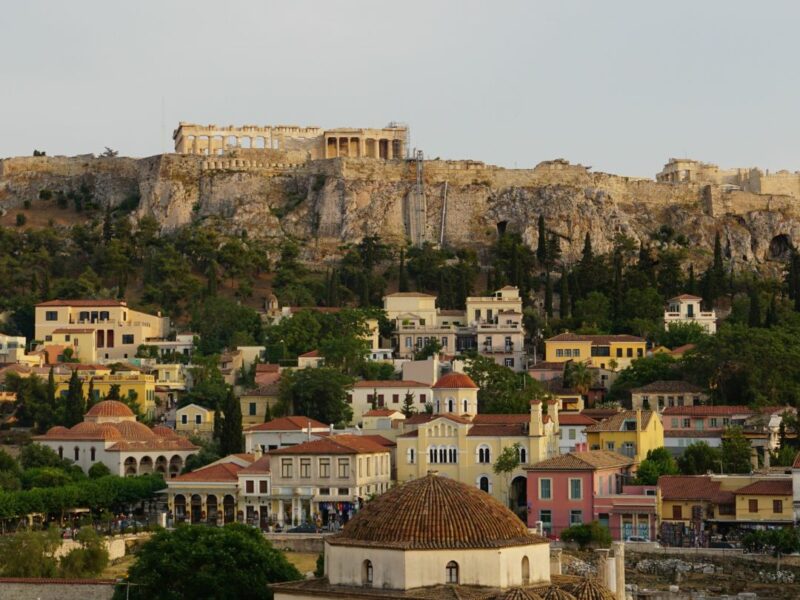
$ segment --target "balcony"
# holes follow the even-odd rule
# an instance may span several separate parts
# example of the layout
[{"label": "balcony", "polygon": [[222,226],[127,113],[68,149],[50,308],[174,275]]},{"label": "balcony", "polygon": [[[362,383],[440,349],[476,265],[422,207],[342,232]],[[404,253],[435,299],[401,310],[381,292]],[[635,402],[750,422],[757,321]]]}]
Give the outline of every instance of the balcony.
[{"label": "balcony", "polygon": [[481,353],[503,354],[507,354],[515,352],[514,343],[510,344],[506,344],[495,346],[484,344],[480,346]]}]

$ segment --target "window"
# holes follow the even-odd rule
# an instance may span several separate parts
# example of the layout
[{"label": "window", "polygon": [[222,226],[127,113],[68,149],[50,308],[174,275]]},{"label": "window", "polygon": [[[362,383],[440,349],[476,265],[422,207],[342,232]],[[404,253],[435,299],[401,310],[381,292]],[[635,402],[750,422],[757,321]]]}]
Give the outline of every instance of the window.
[{"label": "window", "polygon": [[441,339],[441,345],[443,349],[446,349],[448,346],[448,338],[445,336],[444,335]]},{"label": "window", "polygon": [[437,451],[435,447],[431,447],[428,451],[429,453],[429,457],[428,462],[431,463],[437,463],[438,461],[438,456]]},{"label": "window", "polygon": [[459,568],[458,564],[454,561],[449,561],[446,566],[446,583],[451,584],[459,584]]},{"label": "window", "polygon": [[579,525],[583,523],[582,512],[581,510],[570,510],[570,525]]},{"label": "window", "polygon": [[353,400],[353,398],[352,394],[347,394],[346,401],[348,404],[352,404]]},{"label": "window", "polygon": [[572,355],[572,350],[570,349],[565,349],[564,352],[564,356],[567,357],[571,357]]},{"label": "window", "polygon": [[349,495],[349,488],[338,488],[337,491],[338,495],[342,496],[346,496]]},{"label": "window", "polygon": [[636,451],[636,446],[634,442],[624,442],[621,449],[621,453],[626,456],[630,458],[635,457]]},{"label": "window", "polygon": [[79,321],[88,321],[90,317],[89,316],[89,312],[87,311],[81,311],[79,314]]},{"label": "window", "polygon": [[573,500],[578,500],[582,499],[582,480],[575,478],[569,478],[569,498]]},{"label": "window", "polygon": [[[93,446],[90,450],[90,459],[93,463],[96,459],[96,450]],[[783,511],[778,511],[781,512]]]},{"label": "window", "polygon": [[630,358],[633,357],[633,349],[631,348],[627,348],[626,352],[626,356]]},{"label": "window", "polygon": [[643,349],[641,348],[637,348],[636,353],[637,357],[639,358],[643,357]]},{"label": "window", "polygon": [[615,449],[615,442],[611,441],[606,443],[606,449],[610,451],[614,451]]},{"label": "window", "polygon": [[520,446],[518,454],[519,458],[519,462],[523,464],[527,463],[527,451],[525,448],[521,447]]},{"label": "window", "polygon": [[310,478],[310,472],[311,458],[300,458],[300,478]]},{"label": "window", "polygon": [[695,430],[702,431],[704,427],[704,422],[702,418],[698,419],[695,419]]},{"label": "window", "polygon": [[414,448],[409,448],[407,454],[407,460],[408,464],[415,464],[415,452]]},{"label": "window", "polygon": [[575,440],[576,438],[576,433],[577,433],[575,428],[568,428],[568,439],[571,440]]},{"label": "window", "polygon": [[71,337],[70,334],[65,334],[65,342],[67,342],[71,341]]},{"label": "window", "polygon": [[109,311],[100,311],[99,316],[100,320],[109,320]]},{"label": "window", "polygon": [[758,499],[751,499],[749,500],[748,501],[748,509],[750,513],[757,513],[758,511]]},{"label": "window", "polygon": [[457,463],[457,449],[452,447],[448,449],[448,459],[450,463]]},{"label": "window", "polygon": [[425,404],[426,402],[426,394],[422,393],[421,395],[420,393],[420,403]]},{"label": "window", "polygon": [[46,311],[45,316],[46,321],[55,321],[58,319],[58,315],[57,311]]},{"label": "window", "polygon": [[782,513],[783,511],[783,504],[782,500],[773,500],[773,513],[778,514]]},{"label": "window", "polygon": [[350,468],[349,459],[344,458],[340,458],[338,461],[338,477],[341,479],[346,479],[350,477]]},{"label": "window", "polygon": [[622,356],[622,350],[621,348],[617,348],[616,351],[616,356],[621,358]]},{"label": "window", "polygon": [[674,429],[678,428],[679,424],[679,419],[674,417],[671,420],[671,425],[673,429]]},{"label": "window", "polygon": [[489,493],[490,489],[490,485],[489,478],[486,476],[482,476],[479,478],[478,485],[479,489],[487,493]]},{"label": "window", "polygon": [[549,478],[543,478],[539,480],[539,500],[552,500],[552,480]]},{"label": "window", "polygon": [[716,417],[712,417],[710,420],[710,427],[713,428],[717,428],[718,426],[718,420]]},{"label": "window", "polygon": [[365,560],[362,564],[362,584],[368,586],[372,584],[373,580],[373,566],[370,560]]},{"label": "window", "polygon": [[322,478],[330,478],[330,459],[326,458],[320,458],[319,461],[319,476]]},{"label": "window", "polygon": [[408,336],[406,337],[405,338],[405,346],[408,350],[409,349],[413,347],[413,342],[412,337]]},{"label": "window", "polygon": [[490,449],[488,446],[482,446],[478,448],[478,462],[483,464],[487,464],[491,462]]},{"label": "window", "polygon": [[682,519],[682,506],[678,505],[673,505],[672,516],[673,519],[680,520]]},{"label": "window", "polygon": [[691,426],[691,419],[689,418],[684,418],[682,422],[683,424],[682,423],[683,428],[690,428]]},{"label": "window", "polygon": [[74,449],[74,460],[77,461],[79,460],[79,447],[76,446]]},{"label": "window", "polygon": [[528,557],[524,556],[521,562],[521,568],[522,582],[526,585],[530,583],[530,566]]},{"label": "window", "polygon": [[399,403],[399,394],[393,394],[392,397],[392,403],[396,404]]},{"label": "window", "polygon": [[249,415],[251,416],[255,416],[256,414],[256,403],[254,402],[250,402],[249,405]]},{"label": "window", "polygon": [[505,358],[504,361],[504,366],[511,368],[515,367],[514,366],[514,359],[512,358]]},{"label": "window", "polygon": [[292,459],[282,459],[281,464],[281,476],[284,478],[292,478]]},{"label": "window", "polygon": [[184,414],[182,415],[181,416],[181,423],[184,424],[184,425],[188,423],[188,415]]},{"label": "window", "polygon": [[326,488],[328,487],[324,488],[319,488],[319,494],[322,495],[330,495],[330,488]]},{"label": "window", "polygon": [[580,349],[576,349],[578,348],[574,349],[573,350],[573,357],[580,357]]},{"label": "window", "polygon": [[198,425],[202,423],[202,417],[200,414],[196,414],[198,415],[195,415],[195,423],[198,424]]},{"label": "window", "polygon": [[552,529],[552,513],[550,509],[546,510],[540,510],[540,521],[542,522],[545,533],[550,533]]},{"label": "window", "polygon": [[268,488],[267,481],[265,480],[260,480],[259,483],[259,493],[262,494],[267,494],[268,492]]},{"label": "window", "polygon": [[245,485],[245,490],[247,494],[251,494],[254,493],[254,481],[252,480],[246,480]]}]

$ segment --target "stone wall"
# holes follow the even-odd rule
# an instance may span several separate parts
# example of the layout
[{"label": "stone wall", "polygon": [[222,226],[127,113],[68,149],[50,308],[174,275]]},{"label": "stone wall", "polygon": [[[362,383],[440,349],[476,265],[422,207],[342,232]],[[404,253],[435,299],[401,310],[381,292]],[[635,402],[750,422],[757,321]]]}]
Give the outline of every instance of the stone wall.
[{"label": "stone wall", "polygon": [[18,600],[109,600],[113,597],[116,584],[115,580],[75,580],[49,579],[0,578],[0,598]]}]

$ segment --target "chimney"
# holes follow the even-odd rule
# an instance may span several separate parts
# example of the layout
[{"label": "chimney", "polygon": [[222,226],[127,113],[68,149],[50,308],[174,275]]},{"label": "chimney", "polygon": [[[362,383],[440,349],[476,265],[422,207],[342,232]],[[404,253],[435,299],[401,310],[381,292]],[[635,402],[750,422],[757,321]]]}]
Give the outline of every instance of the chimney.
[{"label": "chimney", "polygon": [[548,415],[552,421],[554,425],[554,431],[558,432],[559,428],[559,410],[558,406],[559,404],[558,400],[548,400]]},{"label": "chimney", "polygon": [[334,433],[334,425],[332,422],[329,426],[329,431],[330,435],[333,435]]},{"label": "chimney", "polygon": [[312,429],[311,425],[310,420],[308,420],[307,425],[307,437],[308,441],[310,441],[312,437]]},{"label": "chimney", "polygon": [[531,401],[529,429],[529,436],[538,437],[542,435],[543,425],[541,400],[535,399]]}]

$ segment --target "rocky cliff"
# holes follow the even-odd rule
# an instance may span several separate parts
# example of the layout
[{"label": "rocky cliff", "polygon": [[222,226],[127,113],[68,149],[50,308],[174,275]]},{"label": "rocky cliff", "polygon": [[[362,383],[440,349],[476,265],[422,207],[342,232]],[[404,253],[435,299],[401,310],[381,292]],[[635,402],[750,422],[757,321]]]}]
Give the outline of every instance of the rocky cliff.
[{"label": "rocky cliff", "polygon": [[694,262],[705,262],[717,231],[721,232],[725,247],[739,266],[774,268],[800,236],[800,211],[794,198],[735,192],[694,184],[668,184],[595,172],[562,161],[545,162],[532,169],[505,169],[470,161],[414,161],[347,158],[313,161],[269,151],[210,158],[169,154],[146,158],[46,157],[11,158],[0,161],[0,210],[15,211],[27,200],[35,201],[42,189],[68,191],[85,186],[99,204],[116,206],[137,193],[141,200],[135,216],[153,215],[167,232],[195,221],[212,218],[231,231],[247,231],[250,236],[279,239],[288,234],[304,239],[308,260],[320,260],[337,253],[340,246],[374,233],[389,241],[428,241],[455,246],[488,247],[502,230],[519,232],[532,247],[537,244],[537,216],[544,214],[548,228],[560,237],[565,261],[577,260],[587,231],[597,252],[608,251],[619,233],[647,243],[663,224],[689,239],[688,248]]}]

